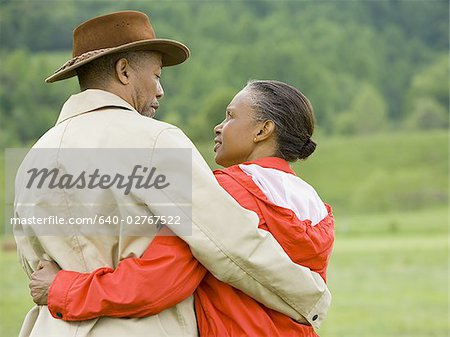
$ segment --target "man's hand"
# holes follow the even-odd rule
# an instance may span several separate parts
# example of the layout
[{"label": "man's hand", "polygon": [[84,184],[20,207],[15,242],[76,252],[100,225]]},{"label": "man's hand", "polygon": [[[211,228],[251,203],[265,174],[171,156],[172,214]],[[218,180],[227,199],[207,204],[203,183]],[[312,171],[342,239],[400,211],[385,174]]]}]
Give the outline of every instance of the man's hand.
[{"label": "man's hand", "polygon": [[48,301],[48,294],[50,286],[55,278],[57,273],[62,269],[54,262],[50,261],[43,261],[41,260],[38,265],[38,269],[32,274],[30,283],[29,284],[30,292],[34,302],[39,305],[47,305]]}]

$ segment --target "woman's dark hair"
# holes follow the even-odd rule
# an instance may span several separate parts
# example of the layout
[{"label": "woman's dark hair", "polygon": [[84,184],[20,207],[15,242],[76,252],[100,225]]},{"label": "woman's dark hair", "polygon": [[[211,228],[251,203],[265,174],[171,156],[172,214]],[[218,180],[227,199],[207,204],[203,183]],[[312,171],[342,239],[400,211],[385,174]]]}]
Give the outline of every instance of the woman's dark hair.
[{"label": "woman's dark hair", "polygon": [[258,121],[272,120],[275,125],[275,129],[278,145],[276,156],[280,157],[291,162],[300,159],[305,159],[313,153],[316,147],[316,143],[311,139],[314,129],[314,116],[312,107],[309,101],[299,90],[292,86],[282,82],[270,80],[253,80],[248,82],[246,89],[250,90],[252,98],[252,107],[256,112]]}]

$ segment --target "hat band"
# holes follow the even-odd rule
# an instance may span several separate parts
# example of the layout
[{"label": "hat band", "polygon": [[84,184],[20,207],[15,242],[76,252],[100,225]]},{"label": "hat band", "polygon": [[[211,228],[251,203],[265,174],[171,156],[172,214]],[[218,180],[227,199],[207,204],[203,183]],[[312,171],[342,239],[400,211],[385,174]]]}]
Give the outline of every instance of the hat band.
[{"label": "hat band", "polygon": [[55,74],[79,62],[81,62],[98,54],[114,49],[115,48],[103,48],[105,49],[100,49],[86,52],[78,56],[71,59],[65,63],[59,68],[54,72]]}]

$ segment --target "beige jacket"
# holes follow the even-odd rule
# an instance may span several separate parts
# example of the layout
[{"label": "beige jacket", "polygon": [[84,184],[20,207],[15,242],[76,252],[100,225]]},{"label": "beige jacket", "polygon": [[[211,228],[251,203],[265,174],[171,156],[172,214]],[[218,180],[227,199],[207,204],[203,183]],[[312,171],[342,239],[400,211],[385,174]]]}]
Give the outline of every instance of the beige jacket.
[{"label": "beige jacket", "polygon": [[[52,148],[56,151],[37,155],[29,154],[19,170],[16,179],[15,216],[21,218],[57,216],[63,218],[114,214],[123,218],[130,214],[169,215],[180,211],[185,204],[190,204],[192,211],[188,213],[192,227],[188,232],[178,226],[170,227],[189,244],[195,257],[219,279],[235,286],[269,307],[284,313],[299,321],[308,321],[317,328],[326,315],[331,299],[330,293],[319,275],[292,263],[270,233],[257,229],[257,215],[240,207],[217,183],[209,167],[190,140],[177,128],[169,124],[141,116],[132,106],[114,94],[99,90],[88,90],[73,96],[65,103],[55,126],[49,130],[38,140],[33,149]],[[101,149],[99,148],[147,149],[151,158],[153,149],[162,148],[186,148],[192,151],[192,171],[183,167],[184,163],[174,158],[170,160],[154,159],[151,164],[167,173],[182,176],[192,181],[192,192],[182,188],[166,195],[166,204],[153,203],[144,191],[137,190],[125,195],[106,189],[93,190],[72,188],[65,189],[26,188],[29,168],[44,163],[47,168],[65,168],[65,158],[57,151],[75,148]],[[87,272],[103,266],[116,267],[121,259],[142,254],[151,241],[156,229],[148,224],[147,236],[95,234],[75,225],[64,224],[60,226],[61,233],[41,233],[36,225],[15,225],[15,232],[19,255],[28,276],[34,271],[40,259],[53,259],[64,269]],[[82,322],[67,322],[53,318],[45,306],[34,307],[27,315],[20,333],[20,337],[68,337],[197,336],[197,331],[192,296],[177,305],[154,316],[138,319],[101,318]],[[96,168],[88,159],[77,163],[88,170]],[[126,222],[116,228],[119,233],[126,232]],[[118,166],[130,164],[123,160]],[[87,200],[88,207],[80,206]],[[175,206],[166,208],[168,202]]]}]

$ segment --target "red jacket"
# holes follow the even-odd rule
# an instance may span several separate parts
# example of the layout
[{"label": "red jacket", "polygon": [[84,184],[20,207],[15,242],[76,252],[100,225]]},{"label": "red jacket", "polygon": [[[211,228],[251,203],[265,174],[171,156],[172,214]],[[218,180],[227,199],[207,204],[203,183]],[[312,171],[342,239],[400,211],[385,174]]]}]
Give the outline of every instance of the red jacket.
[{"label": "red jacket", "polygon": [[[141,317],[156,314],[178,303],[194,293],[195,299],[195,306],[200,336],[277,336],[281,337],[296,336],[317,336],[312,327],[298,324],[289,317],[268,308],[231,286],[218,280],[203,267],[192,255],[188,245],[177,236],[164,236],[172,233],[167,229],[163,229],[160,235],[154,239],[141,258],[130,258],[121,261],[116,269],[101,268],[89,274],[66,271],[59,272],[49,291],[48,307],[54,317],[70,321],[90,319],[101,316],[120,317]],[[300,221],[293,211],[276,205],[269,201],[250,177],[237,166],[214,172],[220,185],[244,207],[257,213],[260,219],[259,228],[270,231],[286,252],[295,263],[305,266],[318,273],[326,280],[326,269],[331,252],[334,239],[334,220],[331,209],[327,204],[328,215],[316,225],[312,226],[309,220]],[[263,158],[245,164],[253,164],[294,174],[286,161],[278,158]]]}]

